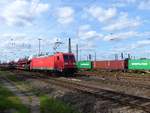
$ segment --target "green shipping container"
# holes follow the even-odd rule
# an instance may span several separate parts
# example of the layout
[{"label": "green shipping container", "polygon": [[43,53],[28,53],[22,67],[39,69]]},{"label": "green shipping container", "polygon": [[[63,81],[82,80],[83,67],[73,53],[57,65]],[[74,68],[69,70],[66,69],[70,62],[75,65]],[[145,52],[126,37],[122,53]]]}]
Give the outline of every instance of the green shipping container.
[{"label": "green shipping container", "polygon": [[92,62],[90,61],[81,61],[77,62],[77,68],[82,69],[91,69],[92,67]]},{"label": "green shipping container", "polygon": [[146,60],[129,60],[128,63],[128,69],[135,70],[150,70],[150,59]]}]

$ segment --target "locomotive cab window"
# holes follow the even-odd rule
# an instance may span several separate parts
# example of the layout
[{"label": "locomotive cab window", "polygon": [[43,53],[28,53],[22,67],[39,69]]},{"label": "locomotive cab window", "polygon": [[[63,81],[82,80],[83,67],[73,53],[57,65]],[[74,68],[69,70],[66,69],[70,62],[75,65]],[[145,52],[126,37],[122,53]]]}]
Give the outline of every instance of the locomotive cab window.
[{"label": "locomotive cab window", "polygon": [[64,61],[68,61],[69,60],[69,56],[68,55],[64,55]]},{"label": "locomotive cab window", "polygon": [[75,59],[73,55],[70,55],[69,58],[70,60],[74,61]]},{"label": "locomotive cab window", "polygon": [[68,60],[74,61],[75,60],[73,55],[64,55],[64,61],[70,61]]}]

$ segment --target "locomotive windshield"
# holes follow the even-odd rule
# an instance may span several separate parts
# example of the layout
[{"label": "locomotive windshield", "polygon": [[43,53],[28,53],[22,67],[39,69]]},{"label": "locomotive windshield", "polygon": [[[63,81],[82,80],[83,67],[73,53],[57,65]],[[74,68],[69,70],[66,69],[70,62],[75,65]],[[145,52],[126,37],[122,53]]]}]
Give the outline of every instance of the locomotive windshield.
[{"label": "locomotive windshield", "polygon": [[64,59],[65,63],[67,61],[74,61],[75,59],[73,55],[64,55]]}]

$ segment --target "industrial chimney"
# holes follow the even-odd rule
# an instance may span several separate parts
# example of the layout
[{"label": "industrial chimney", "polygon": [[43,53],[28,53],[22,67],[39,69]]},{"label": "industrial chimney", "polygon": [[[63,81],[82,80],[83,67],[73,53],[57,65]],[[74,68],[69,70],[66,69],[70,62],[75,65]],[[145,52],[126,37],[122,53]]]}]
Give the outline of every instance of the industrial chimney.
[{"label": "industrial chimney", "polygon": [[71,39],[69,38],[68,50],[69,53],[72,53],[71,48]]}]

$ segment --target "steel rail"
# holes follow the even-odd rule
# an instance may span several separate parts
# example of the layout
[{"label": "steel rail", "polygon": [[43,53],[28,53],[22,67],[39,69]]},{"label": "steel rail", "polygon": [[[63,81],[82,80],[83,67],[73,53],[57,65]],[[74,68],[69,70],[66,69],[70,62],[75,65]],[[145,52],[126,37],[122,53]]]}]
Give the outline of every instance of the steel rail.
[{"label": "steel rail", "polygon": [[119,103],[123,105],[127,105],[132,107],[135,108],[141,109],[149,113],[150,113],[150,99],[148,98],[147,98],[136,96],[131,95],[122,93],[121,92],[117,92],[105,89],[100,89],[102,88],[95,87],[91,85],[79,83],[71,81],[56,79],[57,78],[52,78],[48,80],[46,80],[44,79],[45,82],[48,82],[62,87],[72,89],[70,90],[75,90],[85,93],[91,94],[97,97],[97,98],[99,97],[111,100]]}]

